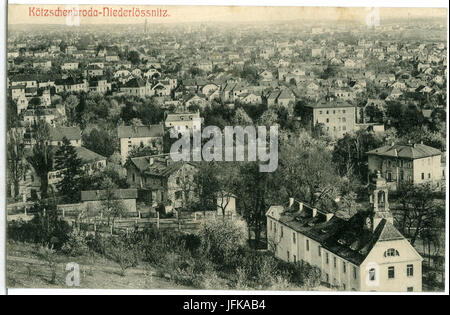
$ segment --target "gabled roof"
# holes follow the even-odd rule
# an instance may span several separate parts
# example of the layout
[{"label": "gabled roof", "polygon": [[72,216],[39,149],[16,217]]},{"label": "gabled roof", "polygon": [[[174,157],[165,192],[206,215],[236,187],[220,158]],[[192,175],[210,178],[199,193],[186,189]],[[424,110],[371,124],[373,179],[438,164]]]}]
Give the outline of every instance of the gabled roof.
[{"label": "gabled roof", "polygon": [[140,172],[150,176],[161,177],[168,177],[180,169],[187,164],[194,166],[190,163],[181,161],[177,162],[172,161],[169,154],[161,154],[159,155],[147,156],[131,158],[127,163],[130,163],[136,167]]},{"label": "gabled roof", "polygon": [[432,147],[422,144],[414,144],[406,145],[394,144],[396,145],[384,146],[367,152],[368,155],[375,155],[389,157],[396,157],[412,159],[417,159],[421,158],[434,156],[441,155],[441,151]]},{"label": "gabled roof", "polygon": [[104,160],[107,158],[90,150],[84,147],[75,147],[75,152],[76,150],[77,156],[85,163],[89,163]]},{"label": "gabled roof", "polygon": [[121,138],[136,138],[157,137],[161,137],[165,134],[164,133],[163,125],[159,125],[137,126],[119,126],[118,129],[118,137]]}]

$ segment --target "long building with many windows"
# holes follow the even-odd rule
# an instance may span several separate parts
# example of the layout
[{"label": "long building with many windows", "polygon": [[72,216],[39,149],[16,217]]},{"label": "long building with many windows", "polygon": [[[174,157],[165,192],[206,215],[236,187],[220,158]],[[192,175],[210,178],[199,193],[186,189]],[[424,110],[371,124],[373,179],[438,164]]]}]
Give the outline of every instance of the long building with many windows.
[{"label": "long building with many windows", "polygon": [[269,249],[273,251],[276,257],[288,262],[305,261],[321,270],[322,282],[331,287],[341,290],[366,291],[422,291],[422,258],[404,236],[393,226],[393,217],[389,209],[387,182],[379,175],[370,185],[370,195],[371,207],[369,211],[359,212],[349,219],[343,219],[331,213],[319,210],[291,198],[287,206],[271,206],[266,214],[267,220],[267,234]]}]

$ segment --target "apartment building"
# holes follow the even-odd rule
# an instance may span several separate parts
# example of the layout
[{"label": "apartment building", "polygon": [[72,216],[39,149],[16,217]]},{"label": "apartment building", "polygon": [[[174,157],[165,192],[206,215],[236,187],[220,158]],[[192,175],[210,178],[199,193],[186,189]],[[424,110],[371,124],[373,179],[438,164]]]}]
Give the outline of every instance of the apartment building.
[{"label": "apartment building", "polygon": [[344,136],[344,134],[355,130],[356,119],[355,112],[355,106],[351,105],[350,103],[337,101],[328,101],[321,103],[313,104],[305,106],[306,110],[303,120],[312,128],[321,125],[326,133],[334,139],[338,139]]}]

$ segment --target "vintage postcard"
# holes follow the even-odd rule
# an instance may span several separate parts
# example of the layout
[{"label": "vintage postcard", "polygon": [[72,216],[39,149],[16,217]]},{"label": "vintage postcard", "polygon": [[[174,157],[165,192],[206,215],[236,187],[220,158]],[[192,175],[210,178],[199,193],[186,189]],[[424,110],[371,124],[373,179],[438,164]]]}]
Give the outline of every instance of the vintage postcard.
[{"label": "vintage postcard", "polygon": [[[9,4],[7,8],[6,99],[6,288],[191,290],[308,291],[333,293],[352,292],[446,292],[447,178],[447,8],[401,8],[132,5],[123,5]],[[228,308],[264,308],[264,301],[229,302]],[[190,300],[184,307],[188,309],[227,307]]]}]

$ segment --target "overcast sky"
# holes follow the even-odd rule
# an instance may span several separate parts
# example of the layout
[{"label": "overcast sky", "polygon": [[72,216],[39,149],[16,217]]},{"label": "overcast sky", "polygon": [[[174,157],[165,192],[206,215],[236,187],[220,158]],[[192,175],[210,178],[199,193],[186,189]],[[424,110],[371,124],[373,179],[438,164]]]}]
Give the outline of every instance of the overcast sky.
[{"label": "overcast sky", "polygon": [[[102,11],[104,7],[119,9],[128,9],[135,7],[142,9],[155,9],[160,8],[167,11],[170,16],[166,18],[147,18],[148,23],[204,22],[226,22],[238,22],[287,21],[297,19],[307,19],[335,21],[342,20],[349,20],[364,23],[368,14],[372,14],[367,8],[353,8],[305,7],[257,7],[191,6],[132,6],[80,5],[78,9],[86,9],[95,8]],[[45,17],[29,16],[30,7],[49,9],[66,8],[64,4],[60,5],[9,5],[8,12],[8,24],[66,24],[66,17]],[[405,17],[440,17],[446,20],[446,9],[430,8],[379,8],[381,20],[389,18]],[[145,18],[131,17],[80,17],[80,24],[91,24],[144,23]]]}]

